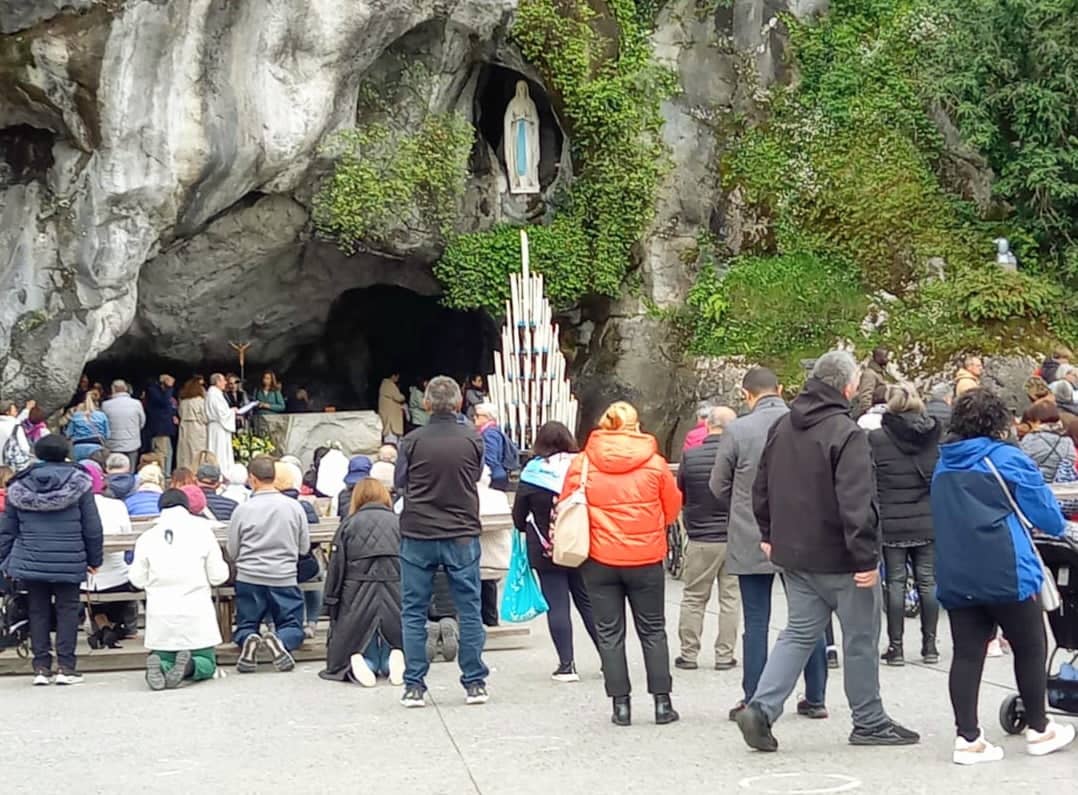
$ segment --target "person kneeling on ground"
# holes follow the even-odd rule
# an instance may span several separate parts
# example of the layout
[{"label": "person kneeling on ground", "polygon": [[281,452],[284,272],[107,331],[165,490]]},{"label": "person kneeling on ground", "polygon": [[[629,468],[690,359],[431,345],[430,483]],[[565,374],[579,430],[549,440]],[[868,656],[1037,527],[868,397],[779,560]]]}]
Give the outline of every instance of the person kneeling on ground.
[{"label": "person kneeling on ground", "polygon": [[326,680],[353,681],[365,687],[374,687],[377,675],[388,676],[390,684],[402,685],[405,664],[401,623],[400,529],[398,519],[392,508],[389,493],[380,482],[367,477],[354,486],[349,516],[341,525],[334,540],[325,590],[325,602],[329,608],[330,626],[327,648],[326,668],[319,675]]},{"label": "person kneeling on ground", "polygon": [[[264,644],[271,653],[277,671],[291,671],[296,665],[290,652],[303,644],[303,597],[297,583],[297,562],[300,552],[310,548],[308,520],[299,502],[280,493],[274,488],[275,470],[273,458],[259,455],[250,462],[249,473],[254,490],[251,498],[234,512],[228,529],[227,552],[236,565],[236,625],[233,637],[241,651],[237,664],[238,673],[256,672],[259,647]],[[264,618],[270,621],[276,630],[260,637],[258,633]]]},{"label": "person kneeling on ground", "polygon": [[191,514],[187,497],[181,490],[171,489],[162,494],[159,504],[160,518],[136,540],[133,562],[128,573],[131,584],[146,591],[145,647],[150,651],[146,661],[146,682],[155,691],[176,688],[186,679],[198,681],[212,678],[216,669],[215,647],[222,641],[210,588],[228,580],[229,569],[223,558],[219,544],[209,523]]}]

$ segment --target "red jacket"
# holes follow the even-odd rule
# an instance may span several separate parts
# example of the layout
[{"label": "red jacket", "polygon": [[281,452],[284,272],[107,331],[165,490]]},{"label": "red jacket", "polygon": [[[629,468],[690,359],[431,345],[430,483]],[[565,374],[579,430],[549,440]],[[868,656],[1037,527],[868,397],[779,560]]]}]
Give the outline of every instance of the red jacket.
[{"label": "red jacket", "polygon": [[570,464],[560,499],[565,499],[579,487],[584,455],[590,463],[585,489],[589,507],[590,534],[590,557],[600,563],[618,567],[629,567],[653,564],[663,560],[666,553],[666,527],[676,521],[682,505],[681,493],[665,459],[659,455],[654,437],[638,432],[596,430],[592,432],[584,451]]},{"label": "red jacket", "polygon": [[688,450],[701,445],[708,434],[707,421],[701,420],[694,428],[689,431],[684,441],[683,451]]}]

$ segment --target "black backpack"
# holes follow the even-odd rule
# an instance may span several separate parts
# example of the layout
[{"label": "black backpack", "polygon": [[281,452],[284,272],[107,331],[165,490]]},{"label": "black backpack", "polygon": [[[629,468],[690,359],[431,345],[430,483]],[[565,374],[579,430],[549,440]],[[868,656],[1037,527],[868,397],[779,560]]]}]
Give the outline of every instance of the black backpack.
[{"label": "black backpack", "polygon": [[6,578],[0,585],[0,651],[15,648],[20,656],[27,656],[30,636],[30,628],[27,592],[19,587],[14,581]]}]

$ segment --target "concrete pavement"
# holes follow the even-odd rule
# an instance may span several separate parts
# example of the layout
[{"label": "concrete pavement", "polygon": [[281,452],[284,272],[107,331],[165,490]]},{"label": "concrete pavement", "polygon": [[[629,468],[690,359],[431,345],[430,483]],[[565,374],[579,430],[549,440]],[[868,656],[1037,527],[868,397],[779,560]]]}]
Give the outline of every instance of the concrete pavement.
[{"label": "concrete pavement", "polygon": [[[1005,738],[995,718],[1000,702],[1013,688],[1010,657],[988,661],[981,699],[983,724],[991,739],[1004,744],[1008,757],[1001,763],[965,769],[951,765],[952,720],[946,691],[950,646],[945,619],[941,627],[942,664],[881,670],[884,701],[892,716],[922,733],[922,745],[896,749],[851,748],[846,741],[850,726],[838,671],[833,671],[828,698],[832,718],[814,722],[788,714],[775,726],[780,752],[768,755],[748,751],[726,713],[739,697],[741,671],[710,671],[710,650],[717,627],[714,612],[708,614],[700,671],[675,671],[674,701],[683,719],[670,727],[654,727],[637,641],[629,641],[631,671],[638,689],[632,728],[612,727],[596,655],[582,630],[577,633],[579,684],[555,684],[548,677],[556,664],[543,619],[535,623],[529,648],[489,653],[491,702],[483,706],[465,707],[455,664],[435,664],[428,682],[433,702],[424,710],[405,710],[398,705],[399,690],[382,684],[372,691],[317,679],[318,665],[304,662],[292,674],[277,674],[270,669],[162,693],[148,691],[139,673],[88,674],[85,684],[72,688],[33,688],[26,677],[0,677],[2,792],[16,794],[58,790],[85,793],[262,792],[489,793],[832,793],[1072,793],[1078,747],[1041,760],[1025,756],[1021,738]],[[672,659],[676,654],[679,583],[668,583],[668,625]],[[776,590],[775,626],[784,619],[781,590]],[[920,636],[915,620],[907,622],[909,646]]]}]

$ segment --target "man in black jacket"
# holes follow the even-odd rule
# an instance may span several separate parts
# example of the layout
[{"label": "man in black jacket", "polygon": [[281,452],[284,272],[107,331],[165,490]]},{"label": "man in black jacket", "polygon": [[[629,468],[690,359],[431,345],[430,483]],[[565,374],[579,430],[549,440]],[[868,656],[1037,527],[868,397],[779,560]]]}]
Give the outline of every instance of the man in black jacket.
[{"label": "man in black jacket", "polygon": [[438,376],[428,383],[424,403],[431,416],[430,422],[406,435],[402,440],[395,471],[395,488],[405,501],[401,518],[402,623],[406,663],[403,707],[425,707],[425,677],[429,669],[425,646],[427,638],[427,616],[432,594],[434,576],[439,566],[444,567],[459,617],[459,661],[468,704],[483,704],[488,698],[485,681],[489,672],[481,657],[486,635],[481,619],[480,542],[481,527],[477,486],[483,467],[483,443],[473,426],[457,422],[463,398],[458,384],[450,377]]},{"label": "man in black jacket", "polygon": [[858,365],[849,353],[835,350],[819,358],[801,394],[792,403],[790,412],[771,427],[754,485],[753,502],[765,554],[785,572],[788,597],[788,623],[770,655],[750,704],[736,718],[747,745],[762,751],[777,751],[777,741],[770,731],[833,612],[838,614],[844,638],[845,686],[855,727],[848,740],[855,745],[905,745],[919,742],[919,735],[897,724],[885,713],[880,696],[878,647],[881,624],[881,597],[879,583],[881,536],[868,435],[850,418],[849,402],[859,383]]},{"label": "man in black jacket", "polygon": [[701,444],[684,451],[676,480],[684,498],[682,519],[688,536],[683,575],[684,584],[679,624],[679,637],[682,654],[675,659],[675,667],[688,670],[696,669],[705,610],[715,583],[719,585],[719,631],[715,648],[715,670],[727,670],[737,666],[733,656],[737,635],[740,606],[738,578],[727,571],[726,558],[729,505],[721,505],[708,486],[721,435],[726,425],[736,419],[736,414],[730,407],[711,407],[705,420],[708,433]]}]

